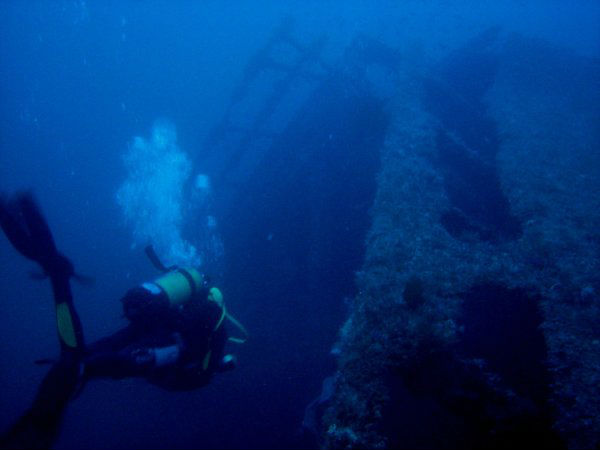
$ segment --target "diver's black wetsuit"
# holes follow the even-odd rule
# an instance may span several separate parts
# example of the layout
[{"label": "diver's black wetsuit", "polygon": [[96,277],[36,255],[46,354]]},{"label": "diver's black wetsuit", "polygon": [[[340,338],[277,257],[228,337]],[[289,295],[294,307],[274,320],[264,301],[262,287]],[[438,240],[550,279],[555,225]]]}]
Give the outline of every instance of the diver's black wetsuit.
[{"label": "diver's black wetsuit", "polygon": [[[133,377],[144,377],[154,384],[170,390],[188,390],[201,387],[208,383],[211,376],[219,367],[227,337],[225,328],[221,326],[214,330],[222,311],[217,305],[207,300],[208,290],[202,290],[192,300],[175,311],[166,304],[154,309],[152,313],[136,317],[128,326],[107,337],[88,345],[84,354],[84,378],[110,377],[114,378]],[[175,361],[161,365],[154,360],[151,354],[153,350],[178,354]],[[140,288],[133,288],[123,299],[125,311],[130,302],[144,297]]]},{"label": "diver's black wetsuit", "polygon": [[[32,405],[10,430],[0,437],[0,448],[49,448],[54,441],[64,409],[75,392],[89,379],[97,377],[143,377],[160,386],[172,390],[193,389],[205,385],[219,366],[227,336],[224,326],[214,326],[223,320],[221,308],[212,302],[207,302],[205,289],[197,292],[187,304],[176,309],[163,304],[153,309],[151,314],[131,314],[132,321],[129,326],[108,337],[86,346],[84,342],[81,324],[74,306],[69,280],[77,276],[70,261],[56,249],[52,235],[31,194],[25,193],[9,199],[0,196],[0,225],[13,246],[22,254],[40,265],[52,283],[57,319],[57,327],[61,350],[59,359],[55,362],[42,382]],[[127,293],[123,300],[125,309],[143,306],[144,301],[136,287]]]}]

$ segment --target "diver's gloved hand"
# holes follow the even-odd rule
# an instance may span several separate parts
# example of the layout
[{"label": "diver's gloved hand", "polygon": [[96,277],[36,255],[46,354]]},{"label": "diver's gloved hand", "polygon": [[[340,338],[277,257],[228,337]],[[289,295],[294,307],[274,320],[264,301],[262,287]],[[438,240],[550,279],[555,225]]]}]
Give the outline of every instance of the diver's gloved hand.
[{"label": "diver's gloved hand", "polygon": [[176,332],[170,335],[175,342],[175,344],[163,347],[157,347],[153,349],[155,357],[155,366],[158,367],[170,366],[178,363],[185,349],[185,344],[183,338],[180,333]]},{"label": "diver's gloved hand", "polygon": [[175,365],[179,360],[183,351],[183,344],[180,336],[173,345],[161,347],[154,347],[150,348],[146,347],[138,348],[133,349],[130,353],[130,360],[137,369],[150,369]]},{"label": "diver's gloved hand", "polygon": [[155,364],[155,358],[154,349],[148,348],[137,348],[132,351],[130,355],[131,355],[131,359],[133,363],[136,367],[153,367]]},{"label": "diver's gloved hand", "polygon": [[216,369],[217,372],[226,372],[235,369],[237,366],[237,358],[235,355],[231,354],[227,354],[220,360],[218,365]]}]

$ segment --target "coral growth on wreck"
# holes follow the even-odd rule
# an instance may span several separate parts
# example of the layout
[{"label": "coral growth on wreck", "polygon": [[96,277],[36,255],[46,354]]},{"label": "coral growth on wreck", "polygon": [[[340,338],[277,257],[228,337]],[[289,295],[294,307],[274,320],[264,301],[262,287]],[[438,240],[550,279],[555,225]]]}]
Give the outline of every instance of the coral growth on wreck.
[{"label": "coral growth on wreck", "polygon": [[[532,444],[548,447],[590,448],[598,444],[600,429],[600,365],[599,238],[600,193],[600,132],[600,100],[597,88],[598,63],[542,43],[514,36],[501,40],[494,30],[478,37],[423,74],[416,75],[408,66],[399,75],[393,101],[393,123],[386,137],[363,269],[356,276],[358,292],[339,338],[340,352],[335,394],[323,418],[325,448],[470,448]],[[472,174],[487,173],[483,181]]]}]

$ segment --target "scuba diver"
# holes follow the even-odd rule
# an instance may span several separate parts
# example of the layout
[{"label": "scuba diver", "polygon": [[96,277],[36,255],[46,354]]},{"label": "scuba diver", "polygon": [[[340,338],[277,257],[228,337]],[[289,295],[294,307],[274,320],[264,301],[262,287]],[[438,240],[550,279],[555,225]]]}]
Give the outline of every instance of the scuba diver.
[{"label": "scuba diver", "polygon": [[[129,325],[113,334],[87,346],[84,341],[82,326],[74,306],[70,283],[71,278],[84,281],[85,277],[76,274],[72,262],[56,248],[52,234],[31,193],[20,193],[11,198],[0,197],[0,225],[10,242],[23,256],[38,263],[51,282],[55,304],[57,332],[60,345],[60,357],[56,360],[42,360],[37,363],[52,363],[51,368],[41,383],[32,405],[10,430],[0,437],[0,448],[50,448],[57,433],[62,415],[70,399],[79,392],[88,380],[100,377],[124,378],[139,377],[168,390],[191,390],[207,385],[214,373],[235,369],[236,361],[233,355],[223,353],[227,340],[240,343],[245,341],[247,333],[243,326],[227,313],[220,289],[210,286],[208,280],[195,268],[164,267],[150,246],[145,250],[153,264],[164,273],[156,281],[131,288],[121,300]],[[243,338],[228,337],[224,322],[230,320],[244,334]]]}]

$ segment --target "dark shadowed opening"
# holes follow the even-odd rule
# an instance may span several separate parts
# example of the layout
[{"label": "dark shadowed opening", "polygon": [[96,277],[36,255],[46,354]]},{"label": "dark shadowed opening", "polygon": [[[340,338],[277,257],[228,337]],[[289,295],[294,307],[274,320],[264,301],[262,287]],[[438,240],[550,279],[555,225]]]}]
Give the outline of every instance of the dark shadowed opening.
[{"label": "dark shadowed opening", "polygon": [[543,319],[539,304],[541,298],[529,296],[523,289],[509,289],[499,285],[486,284],[473,287],[464,297],[462,324],[464,328],[460,346],[462,351],[469,356],[483,359],[490,370],[497,373],[518,393],[542,403],[547,400],[549,376],[545,363],[547,355],[547,349],[544,337],[540,327]]},{"label": "dark shadowed opening", "polygon": [[[240,408],[253,407],[244,413],[244,421],[252,424],[245,437],[266,447],[295,446],[299,435],[288,427],[293,424],[301,425],[305,407],[319,390],[323,379],[336,368],[330,351],[346,313],[343,299],[354,295],[354,273],[363,261],[365,237],[376,187],[375,176],[379,166],[379,151],[389,122],[381,102],[351,84],[345,76],[337,73],[319,87],[275,140],[250,177],[239,189],[228,209],[221,211],[220,223],[226,250],[226,279],[224,284],[237,303],[236,312],[243,318],[252,336],[242,354],[251,362],[244,367],[244,381],[248,399]],[[267,397],[269,401],[259,410],[255,410]],[[248,445],[234,440],[232,446]]]},{"label": "dark shadowed opening", "polygon": [[469,239],[474,236],[483,241],[516,240],[522,233],[520,221],[511,214],[509,202],[502,191],[495,160],[500,144],[496,123],[488,113],[484,98],[495,79],[498,63],[498,56],[494,50],[499,30],[491,28],[466,44],[463,48],[456,51],[428,78],[423,80],[423,105],[439,122],[436,140],[437,154],[433,162],[443,176],[444,184],[452,209],[443,213],[440,219],[442,226],[456,239]]}]

